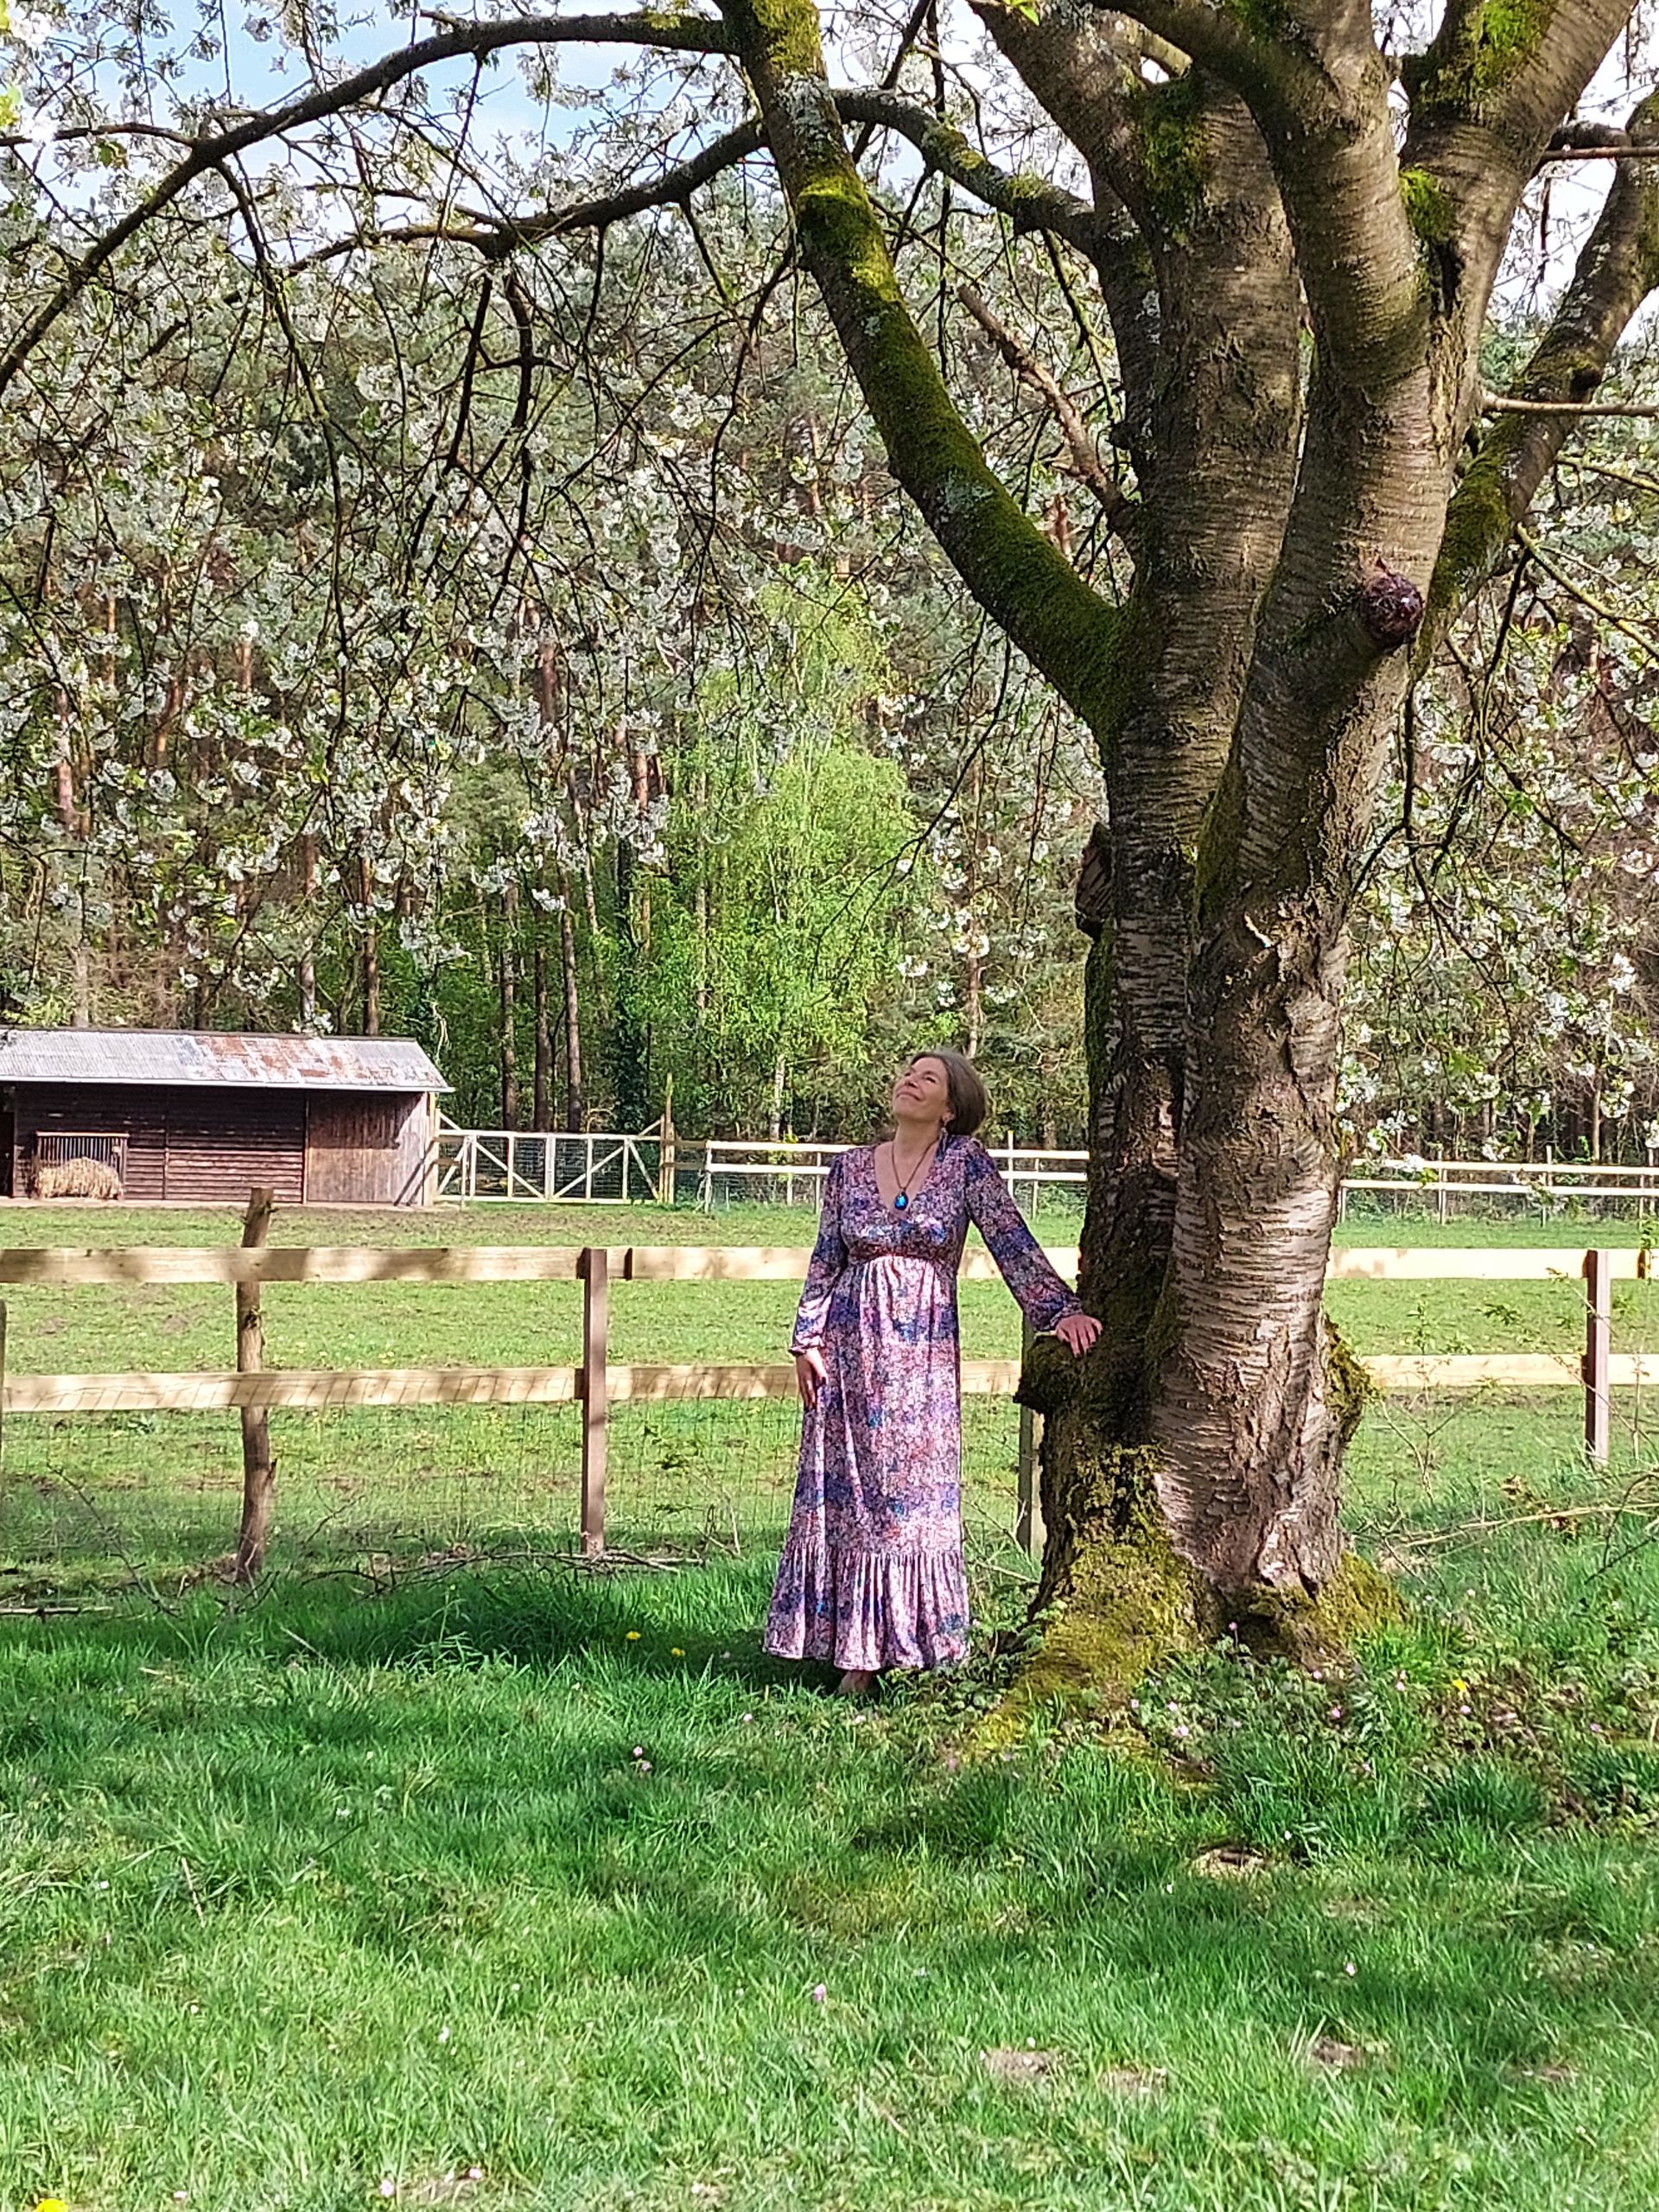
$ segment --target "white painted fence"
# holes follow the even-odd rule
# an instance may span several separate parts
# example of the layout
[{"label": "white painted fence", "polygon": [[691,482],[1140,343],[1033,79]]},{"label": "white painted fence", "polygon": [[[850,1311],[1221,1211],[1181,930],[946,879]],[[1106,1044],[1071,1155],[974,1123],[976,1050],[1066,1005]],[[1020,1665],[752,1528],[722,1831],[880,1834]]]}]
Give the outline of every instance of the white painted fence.
[{"label": "white painted fence", "polygon": [[[440,1128],[435,1189],[439,1201],[587,1204],[647,1202],[667,1197],[677,1179],[695,1185],[698,1204],[707,1211],[740,1198],[756,1203],[817,1205],[830,1163],[847,1144],[818,1141],[677,1139],[658,1124],[642,1133],[465,1130],[444,1120]],[[1340,1211],[1358,1193],[1417,1201],[1446,1222],[1465,1204],[1513,1203],[1544,1215],[1568,1202],[1623,1203],[1641,1216],[1659,1209],[1659,1159],[1641,1166],[1554,1161],[1430,1160],[1409,1158],[1360,1161],[1341,1186]],[[1087,1153],[1018,1145],[1008,1134],[987,1147],[1023,1208],[1036,1211],[1046,1192],[1070,1187],[1080,1196],[1086,1181]]]},{"label": "white painted fence", "polygon": [[658,1198],[663,1168],[663,1141],[658,1128],[635,1135],[599,1132],[539,1132],[461,1129],[442,1118],[436,1144],[435,1196],[438,1201],[591,1204],[648,1201]]}]

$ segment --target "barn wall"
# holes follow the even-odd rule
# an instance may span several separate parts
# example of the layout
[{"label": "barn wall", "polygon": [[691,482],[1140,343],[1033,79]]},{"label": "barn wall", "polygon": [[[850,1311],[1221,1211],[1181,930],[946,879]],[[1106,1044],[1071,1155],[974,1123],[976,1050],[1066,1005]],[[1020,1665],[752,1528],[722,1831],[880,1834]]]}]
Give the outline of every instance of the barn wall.
[{"label": "barn wall", "polygon": [[309,1203],[416,1205],[423,1201],[428,1139],[428,1108],[424,1094],[385,1098],[316,1091],[308,1094],[305,1193]]},{"label": "barn wall", "polygon": [[149,1087],[20,1085],[17,1090],[14,1190],[24,1194],[37,1131],[124,1133],[128,1140],[124,1197],[137,1201],[245,1202],[255,1183],[271,1185],[279,1202],[298,1204],[303,1195],[306,1095],[297,1091]]},{"label": "barn wall", "polygon": [[33,1195],[30,1181],[35,1137],[39,1132],[124,1134],[127,1141],[124,1196],[139,1201],[158,1201],[166,1197],[168,1093],[161,1090],[118,1090],[104,1086],[19,1085],[16,1094],[16,1154],[13,1190],[19,1196]]},{"label": "barn wall", "polygon": [[276,1090],[201,1090],[168,1091],[165,1195],[168,1200],[245,1201],[253,1185],[269,1185],[279,1203],[299,1204],[304,1196],[305,1096],[302,1092]]}]

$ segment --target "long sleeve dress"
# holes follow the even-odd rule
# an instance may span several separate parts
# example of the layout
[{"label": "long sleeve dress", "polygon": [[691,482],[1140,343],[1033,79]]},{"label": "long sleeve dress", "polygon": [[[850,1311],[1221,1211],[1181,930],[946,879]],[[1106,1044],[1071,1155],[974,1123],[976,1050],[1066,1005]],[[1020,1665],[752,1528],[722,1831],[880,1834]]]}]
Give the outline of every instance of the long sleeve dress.
[{"label": "long sleeve dress", "polygon": [[804,1408],[797,1491],[763,1642],[774,1655],[830,1662],[844,1669],[928,1669],[960,1660],[967,1652],[969,1614],[960,1516],[961,1413],[957,1275],[969,1223],[977,1226],[1015,1299],[1035,1330],[1047,1331],[1081,1306],[1046,1261],[985,1148],[974,1139],[948,1140],[904,1212],[881,1198],[872,1147],[837,1155],[826,1178],[821,1225],[797,1318],[791,1350],[817,1349],[828,1370],[815,1406]]}]

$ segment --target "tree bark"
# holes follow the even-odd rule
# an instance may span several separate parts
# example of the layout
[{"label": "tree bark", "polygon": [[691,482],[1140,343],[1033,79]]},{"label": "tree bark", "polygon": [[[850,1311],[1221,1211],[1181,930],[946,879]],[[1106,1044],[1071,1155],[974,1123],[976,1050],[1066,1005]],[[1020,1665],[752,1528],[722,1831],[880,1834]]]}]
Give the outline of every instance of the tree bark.
[{"label": "tree bark", "polygon": [[586,1117],[582,1039],[580,980],[569,876],[563,869],[560,875],[560,927],[566,1079],[564,1128],[574,1134],[584,1128]]},{"label": "tree bark", "polygon": [[359,870],[360,902],[362,915],[362,939],[360,951],[363,1034],[369,1037],[379,1035],[381,1014],[381,983],[378,921],[373,875],[366,853],[359,857]]},{"label": "tree bark", "polygon": [[518,1073],[516,972],[518,899],[517,884],[508,883],[502,894],[498,970],[501,1028],[500,1060],[500,1095],[503,1128],[512,1130],[518,1127],[520,1105]]},{"label": "tree bark", "polygon": [[300,852],[303,899],[302,925],[307,931],[299,964],[299,1009],[301,1027],[305,1034],[315,1033],[317,1022],[317,999],[314,935],[318,880],[317,843],[315,835],[308,830],[301,834]]},{"label": "tree bark", "polygon": [[552,1128],[552,1085],[554,1057],[550,997],[546,915],[538,904],[534,915],[532,949],[532,984],[534,1005],[534,1050],[531,1127],[543,1133]]}]

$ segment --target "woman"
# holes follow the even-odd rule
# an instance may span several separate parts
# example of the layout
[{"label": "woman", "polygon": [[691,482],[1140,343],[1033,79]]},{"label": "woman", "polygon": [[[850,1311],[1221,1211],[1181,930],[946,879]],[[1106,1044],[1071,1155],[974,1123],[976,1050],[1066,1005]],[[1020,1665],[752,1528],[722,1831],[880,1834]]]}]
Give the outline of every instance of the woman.
[{"label": "woman", "polygon": [[956,1279],[969,1224],[976,1225],[1030,1323],[1082,1353],[1100,1332],[1046,1260],[975,1132],[987,1112],[986,1091],[970,1063],[957,1052],[931,1052],[915,1058],[893,1087],[890,1139],[836,1156],[827,1175],[821,1224],[791,1340],[804,1408],[797,1496],[763,1641],[770,1653],[837,1664],[843,1694],[864,1694],[882,1669],[935,1668],[963,1658],[967,1649],[968,1603],[960,1522],[960,1384]]}]

